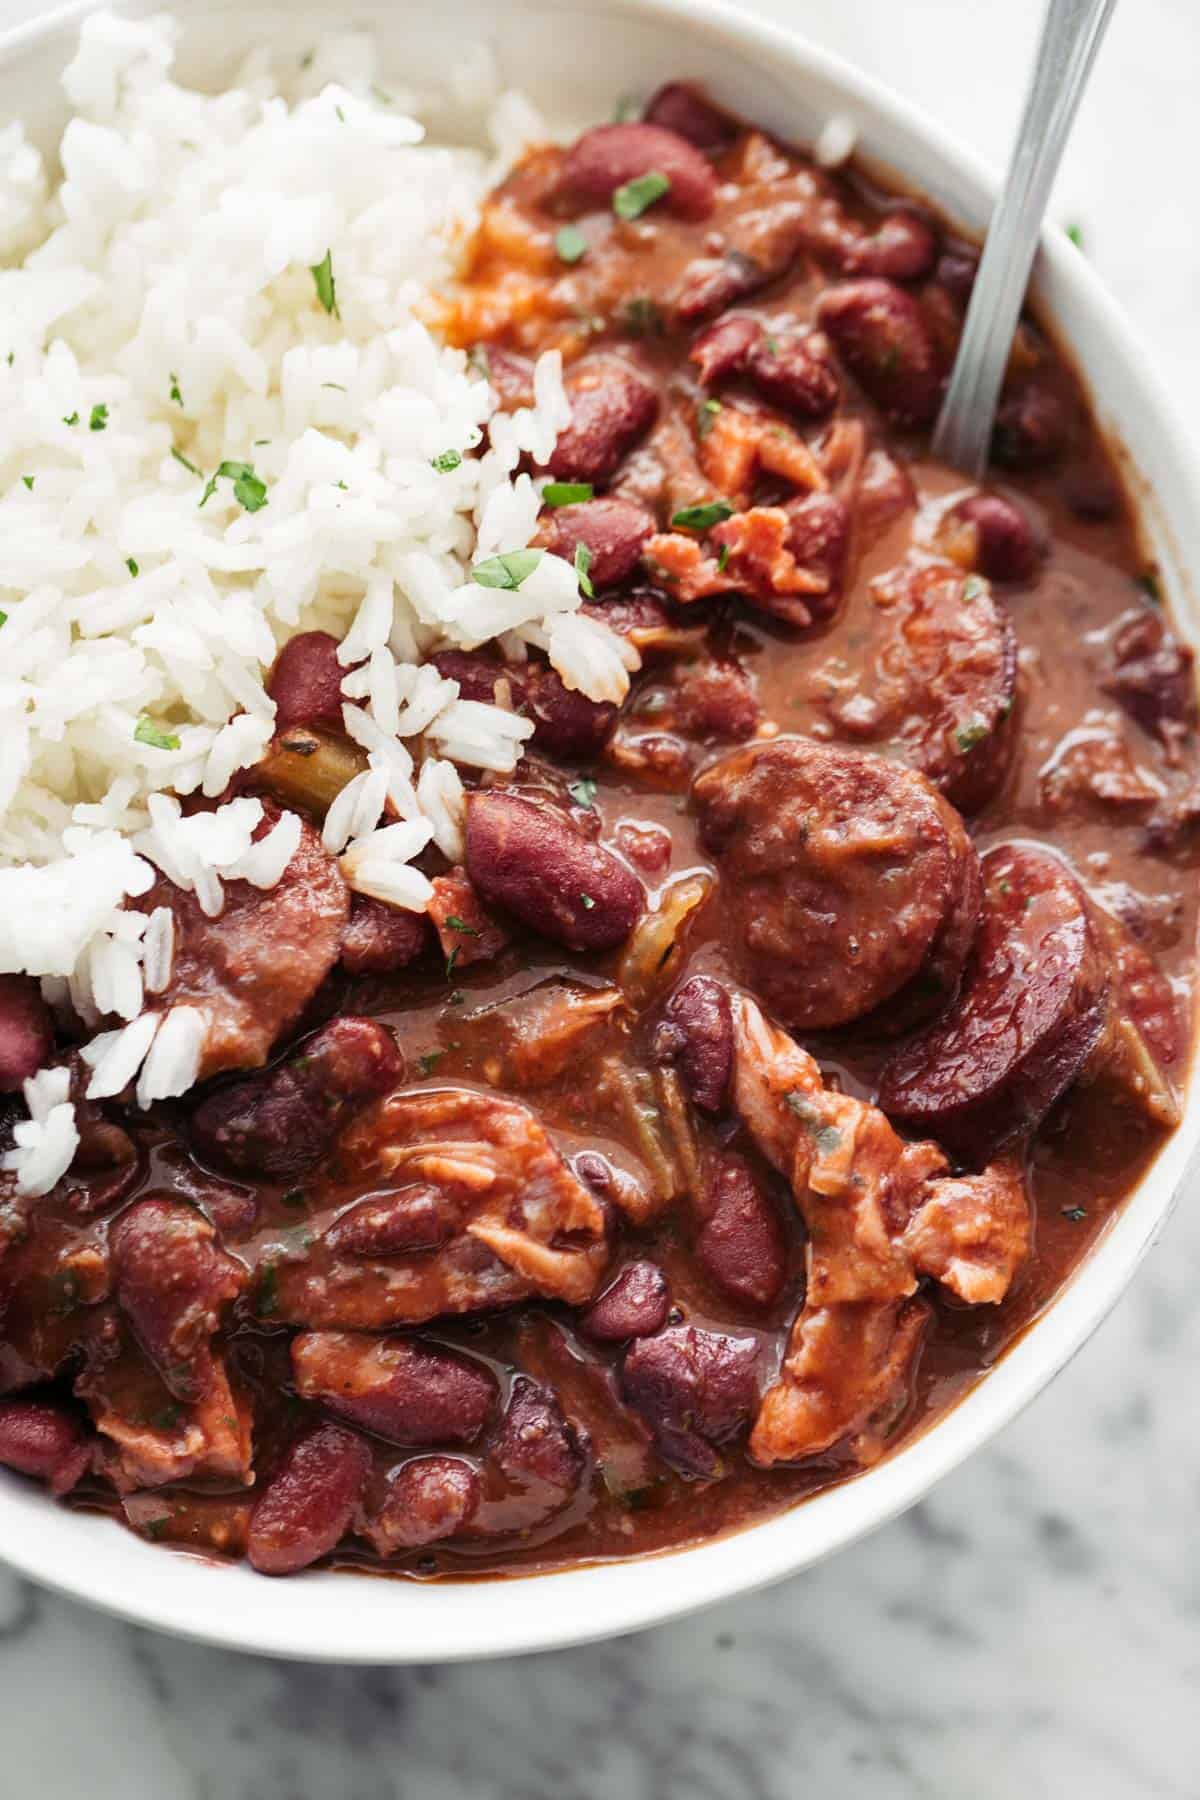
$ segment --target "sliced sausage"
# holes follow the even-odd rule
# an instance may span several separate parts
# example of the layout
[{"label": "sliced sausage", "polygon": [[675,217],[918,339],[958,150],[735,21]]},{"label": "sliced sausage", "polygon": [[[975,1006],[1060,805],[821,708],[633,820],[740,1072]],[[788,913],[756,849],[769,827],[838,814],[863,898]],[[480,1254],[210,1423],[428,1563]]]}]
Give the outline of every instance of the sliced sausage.
[{"label": "sliced sausage", "polygon": [[555,478],[603,486],[613,477],[624,458],[650,430],[658,411],[658,393],[652,384],[625,362],[610,356],[580,363],[567,379],[566,388],[571,407],[571,422],[560,432],[547,468]]},{"label": "sliced sausage", "polygon": [[914,427],[929,423],[938,408],[941,388],[941,371],[935,341],[913,295],[886,279],[866,279],[842,284],[825,291],[818,304],[818,320],[859,385],[890,419],[901,426]]},{"label": "sliced sausage", "polygon": [[266,1074],[225,1087],[203,1100],[191,1117],[191,1137],[203,1157],[233,1172],[287,1180],[318,1161],[352,1113],[402,1080],[405,1066],[390,1030],[374,1020],[342,1016],[301,1042],[286,1059]]},{"label": "sliced sausage", "polygon": [[962,813],[975,813],[1004,785],[1016,743],[1014,710],[1017,678],[1017,641],[1010,619],[985,582],[944,564],[919,568],[907,564],[877,587],[875,596],[882,609],[883,634],[871,668],[852,692],[843,690],[826,710],[847,734],[889,744],[933,782]]},{"label": "sliced sausage", "polygon": [[688,139],[662,125],[639,122],[598,126],[584,133],[566,156],[558,189],[562,196],[580,204],[602,204],[610,202],[618,189],[640,177],[657,172],[670,183],[659,204],[681,217],[694,220],[707,219],[714,207],[717,180],[707,160]]},{"label": "sliced sausage", "polygon": [[439,1455],[414,1458],[389,1475],[382,1500],[372,1509],[360,1529],[379,1555],[388,1556],[449,1538],[467,1523],[479,1504],[482,1488],[477,1470],[460,1458]]},{"label": "sliced sausage", "polygon": [[645,543],[656,529],[656,522],[650,513],[632,501],[616,498],[600,498],[556,508],[542,517],[538,541],[552,553],[574,563],[579,545],[583,545],[589,554],[588,576],[597,591],[623,584],[637,570]]},{"label": "sliced sausage", "polygon": [[333,1549],[348,1529],[360,1500],[371,1462],[367,1444],[353,1432],[333,1423],[324,1423],[295,1440],[256,1503],[250,1521],[246,1555],[254,1568],[265,1574],[284,1575],[304,1568]]},{"label": "sliced sausage", "polygon": [[298,1392],[305,1398],[319,1400],[352,1423],[400,1445],[467,1444],[480,1434],[496,1395],[495,1379],[484,1365],[408,1338],[353,1332],[302,1332],[292,1342],[292,1362]]},{"label": "sliced sausage", "polygon": [[325,631],[312,631],[299,634],[288,642],[279,654],[267,682],[267,690],[276,705],[276,730],[281,731],[296,725],[325,726],[340,731],[343,725],[341,684],[347,672],[337,660],[338,640]]},{"label": "sliced sausage", "polygon": [[496,791],[472,793],[467,804],[466,865],[468,874],[486,904],[501,907],[543,935],[578,951],[610,948],[626,939],[642,910],[644,896],[641,884],[629,869],[604,848],[583,838],[561,814],[512,794]]},{"label": "sliced sausage", "polygon": [[1050,852],[1020,845],[1002,845],[983,857],[984,905],[977,944],[962,992],[947,1014],[918,1039],[900,1049],[882,1071],[877,1102],[889,1116],[942,1141],[965,1160],[982,1165],[1003,1142],[1034,1129],[1082,1069],[1100,1037],[1105,1022],[1107,978],[1085,896],[1068,867]]},{"label": "sliced sausage", "polygon": [[935,1012],[957,989],[976,925],[979,905],[978,861],[960,818],[922,775],[875,756],[797,737],[747,747],[705,770],[693,786],[704,843],[717,858],[746,977],[785,1023],[810,1030],[845,1024],[884,1008],[875,1024],[894,1029]]},{"label": "sliced sausage", "polygon": [[722,1291],[745,1305],[762,1308],[770,1305],[780,1296],[787,1273],[787,1248],[779,1215],[764,1187],[746,1159],[728,1150],[715,1154],[705,1172],[705,1220],[696,1241],[696,1259]]}]

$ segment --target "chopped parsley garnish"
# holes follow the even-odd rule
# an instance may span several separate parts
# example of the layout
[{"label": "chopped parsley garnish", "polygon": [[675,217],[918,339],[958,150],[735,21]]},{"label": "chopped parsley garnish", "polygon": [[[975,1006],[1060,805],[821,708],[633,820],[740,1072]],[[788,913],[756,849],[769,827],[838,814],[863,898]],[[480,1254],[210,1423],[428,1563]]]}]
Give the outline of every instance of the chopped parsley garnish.
[{"label": "chopped parsley garnish", "polygon": [[1082,251],[1084,247],[1084,236],[1082,228],[1078,223],[1072,223],[1066,226],[1066,234],[1075,246]]},{"label": "chopped parsley garnish", "polygon": [[524,549],[492,557],[474,566],[471,571],[471,580],[486,588],[515,591],[541,562],[544,552],[540,549]]},{"label": "chopped parsley garnish", "polygon": [[543,489],[541,497],[544,505],[554,508],[590,501],[594,495],[594,487],[591,483],[551,482]]},{"label": "chopped parsley garnish", "polygon": [[7,623],[8,614],[0,609],[0,627]]},{"label": "chopped parsley garnish", "polygon": [[722,403],[714,398],[709,398],[702,403],[698,410],[697,425],[698,434],[702,439],[708,436],[716,422],[716,418],[722,409]]},{"label": "chopped parsley garnish", "polygon": [[422,1076],[430,1076],[445,1053],[442,1049],[425,1053],[418,1058],[418,1067]]},{"label": "chopped parsley garnish", "polygon": [[620,124],[635,122],[641,118],[641,104],[636,96],[627,94],[620,97],[616,105],[613,116],[614,122]]},{"label": "chopped parsley garnish", "polygon": [[451,980],[459,955],[459,947],[455,946],[446,960],[445,965],[445,975],[447,980]]},{"label": "chopped parsley garnish", "polygon": [[193,463],[177,448],[173,446],[171,450],[172,457],[197,478],[202,478],[202,471]]},{"label": "chopped parsley garnish", "polygon": [[182,407],[183,405],[183,400],[178,380],[178,376],[172,371],[169,376],[169,396],[172,401]]},{"label": "chopped parsley garnish", "polygon": [[440,473],[449,473],[460,467],[463,460],[460,452],[456,449],[451,448],[444,451],[430,460],[434,470]]},{"label": "chopped parsley garnish", "polygon": [[954,733],[954,740],[959,751],[966,755],[989,736],[987,724],[980,720],[972,720],[967,724],[956,729]]},{"label": "chopped parsley garnish", "polygon": [[1160,605],[1162,601],[1162,593],[1157,571],[1148,569],[1137,578],[1137,584],[1148,600],[1155,605]]},{"label": "chopped parsley garnish", "polygon": [[629,221],[636,219],[670,190],[670,178],[660,171],[652,170],[616,188],[612,200],[613,210],[619,218]]},{"label": "chopped parsley garnish", "polygon": [[135,741],[161,750],[174,751],[180,749],[180,740],[178,736],[159,727],[145,714],[139,718],[134,734]]},{"label": "chopped parsley garnish", "polygon": [[824,1155],[831,1155],[841,1147],[842,1134],[836,1127],[823,1123],[820,1110],[806,1094],[793,1090],[783,1096],[788,1107],[800,1120],[811,1137],[818,1152]]},{"label": "chopped parsley garnish", "polygon": [[573,562],[580,589],[585,598],[594,598],[594,586],[589,573],[593,556],[591,549],[581,541],[576,544]]},{"label": "chopped parsley garnish", "polygon": [[335,280],[332,268],[331,251],[327,250],[325,256],[320,263],[311,266],[311,272],[320,304],[327,313],[340,320],[340,313],[337,301]]},{"label": "chopped parsley garnish", "polygon": [[278,1309],[278,1277],[276,1264],[268,1263],[262,1267],[258,1284],[255,1303],[257,1312],[260,1317],[271,1317]]},{"label": "chopped parsley garnish", "polygon": [[7,353],[6,361],[8,366],[12,367],[15,360],[15,352],[11,350]]},{"label": "chopped parsley garnish", "polygon": [[445,920],[445,927],[459,934],[474,937],[481,936],[480,930],[456,915],[448,915]]},{"label": "chopped parsley garnish", "polygon": [[35,478],[29,475],[24,475],[20,478],[28,491],[33,491]]},{"label": "chopped parsley garnish", "polygon": [[572,799],[580,806],[588,808],[592,807],[597,791],[597,785],[594,779],[588,778],[581,778],[569,785],[568,791]]},{"label": "chopped parsley garnish", "polygon": [[587,238],[577,226],[568,223],[559,229],[554,238],[555,251],[560,261],[569,264],[575,264],[583,259],[590,247]]},{"label": "chopped parsley garnish", "polygon": [[684,507],[676,512],[671,519],[672,528],[693,531],[705,531],[731,517],[735,510],[732,504],[725,499]]},{"label": "chopped parsley garnish", "polygon": [[77,410],[70,415],[63,417],[63,423],[69,427],[73,427],[79,423],[80,416]]},{"label": "chopped parsley garnish", "polygon": [[108,409],[106,404],[100,403],[92,407],[89,419],[89,429],[94,432],[104,431],[108,422]]},{"label": "chopped parsley garnish", "polygon": [[139,566],[137,562],[134,558],[130,557],[126,559],[126,566],[132,578],[136,578],[139,573]]},{"label": "chopped parsley garnish", "polygon": [[1081,1221],[1087,1217],[1086,1209],[1081,1206],[1068,1206],[1062,1208],[1062,1215],[1067,1219],[1073,1222],[1077,1222]]},{"label": "chopped parsley garnish", "polygon": [[305,1190],[299,1186],[285,1191],[280,1198],[282,1204],[292,1209],[304,1208],[307,1204],[307,1196]]},{"label": "chopped parsley garnish", "polygon": [[731,546],[726,543],[720,546],[717,562],[717,567],[718,573],[724,573],[728,564]]},{"label": "chopped parsley garnish", "polygon": [[637,337],[660,336],[664,330],[664,323],[661,311],[653,300],[645,296],[635,296],[624,305],[621,316],[624,327],[630,335]]},{"label": "chopped parsley garnish", "polygon": [[232,480],[234,497],[247,512],[254,513],[268,504],[266,484],[257,476],[251,464],[234,461],[223,461],[206,485],[198,506],[203,507],[216,491],[218,479]]},{"label": "chopped parsley garnish", "polygon": [[970,575],[965,580],[962,593],[963,602],[971,603],[987,592],[987,584],[978,575]]},{"label": "chopped parsley garnish", "polygon": [[584,909],[589,911],[595,908],[596,902],[594,898],[586,893],[580,893],[579,898],[580,902]]}]

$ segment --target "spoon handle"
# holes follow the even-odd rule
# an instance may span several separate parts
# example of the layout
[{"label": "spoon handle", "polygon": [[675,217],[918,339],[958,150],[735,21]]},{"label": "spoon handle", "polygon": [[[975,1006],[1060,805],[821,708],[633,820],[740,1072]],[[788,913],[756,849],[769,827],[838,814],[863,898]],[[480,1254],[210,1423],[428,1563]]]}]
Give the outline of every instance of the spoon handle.
[{"label": "spoon handle", "polygon": [[934,453],[976,479],[983,475],[987,463],[995,411],[1040,234],[1048,196],[1084,87],[1117,0],[1049,0],[1024,111],[1003,188],[991,221],[951,378],[933,437]]}]

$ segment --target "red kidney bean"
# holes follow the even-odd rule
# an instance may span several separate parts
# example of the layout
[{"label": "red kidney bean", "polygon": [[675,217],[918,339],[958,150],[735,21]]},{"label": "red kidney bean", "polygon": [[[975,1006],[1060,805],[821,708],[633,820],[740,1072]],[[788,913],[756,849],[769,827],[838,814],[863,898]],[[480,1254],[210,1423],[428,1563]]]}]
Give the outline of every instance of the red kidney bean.
[{"label": "red kidney bean", "polygon": [[977,541],[975,563],[980,572],[990,580],[1021,582],[1030,580],[1037,570],[1038,554],[1032,528],[1024,512],[1013,502],[998,495],[978,494],[960,503],[955,509],[955,514],[975,528]]},{"label": "red kidney bean", "polygon": [[585,1336],[599,1342],[623,1342],[632,1338],[649,1336],[661,1329],[666,1322],[670,1304],[667,1280],[659,1266],[649,1261],[636,1261],[625,1265],[613,1282],[579,1318],[579,1328]]},{"label": "red kidney bean", "polygon": [[1120,621],[1112,639],[1113,671],[1100,683],[1147,732],[1157,737],[1173,754],[1178,741],[1196,715],[1194,652],[1165,629],[1161,618],[1145,610]]},{"label": "red kidney bean", "polygon": [[16,974],[0,975],[0,1093],[18,1092],[24,1081],[36,1073],[50,1057],[54,1036],[52,1015],[41,996],[39,985],[32,977]]},{"label": "red kidney bean", "polygon": [[455,1457],[433,1455],[415,1458],[390,1473],[381,1503],[372,1511],[360,1530],[380,1555],[389,1556],[401,1550],[417,1548],[450,1537],[470,1520],[479,1503],[482,1489],[478,1472],[469,1464]]},{"label": "red kidney bean", "polygon": [[586,841],[560,814],[510,793],[478,790],[467,799],[466,867],[485,903],[502,907],[540,934],[577,951],[611,948],[626,939],[642,910],[644,893],[635,875],[602,846]]},{"label": "red kidney bean", "polygon": [[992,455],[997,462],[1008,468],[1021,469],[1038,467],[1055,460],[1065,447],[1068,431],[1068,423],[1063,405],[1056,394],[1038,385],[1028,384],[1017,393],[1005,398],[998,409],[992,443]]},{"label": "red kidney bean", "polygon": [[396,1191],[367,1198],[342,1213],[324,1235],[324,1243],[332,1252],[371,1258],[405,1254],[437,1247],[455,1233],[455,1220],[447,1217],[440,1189],[413,1183]]},{"label": "red kidney bean", "polygon": [[747,314],[729,314],[717,320],[695,339],[689,352],[689,360],[696,364],[702,385],[710,387],[734,375],[744,373],[750,353],[766,334],[761,322]]},{"label": "red kidney bean", "polygon": [[733,1069],[733,1029],[731,1003],[724,985],[710,977],[696,974],[684,982],[668,1000],[654,1038],[654,1051],[658,1060],[676,1063],[693,1103],[709,1112],[717,1113],[724,1109]]},{"label": "red kidney bean", "polygon": [[653,171],[666,177],[671,185],[658,204],[684,218],[702,221],[712,213],[717,181],[708,162],[692,143],[674,131],[657,124],[631,123],[599,126],[584,133],[568,154],[563,167],[559,192],[582,205],[609,203],[618,188]]},{"label": "red kidney bean", "polygon": [[788,546],[798,563],[829,581],[828,595],[805,594],[804,603],[815,618],[826,617],[835,610],[841,585],[850,533],[850,514],[846,504],[839,496],[827,491],[817,491],[784,503],[789,520]]},{"label": "red kidney bean", "polygon": [[493,1461],[510,1483],[530,1491],[531,1497],[545,1500],[548,1511],[565,1502],[581,1484],[587,1460],[584,1440],[574,1425],[566,1420],[552,1391],[526,1376],[518,1375],[513,1384],[511,1397],[493,1449]]},{"label": "red kidney bean", "polygon": [[353,894],[351,914],[343,932],[340,961],[347,973],[356,977],[394,972],[413,962],[431,942],[427,916],[387,905],[365,895]]},{"label": "red kidney bean", "polygon": [[83,1418],[76,1411],[56,1402],[27,1399],[0,1400],[0,1465],[47,1483],[54,1495],[62,1495],[75,1486],[91,1462],[93,1440]]},{"label": "red kidney bean", "polygon": [[285,1575],[304,1568],[332,1550],[346,1532],[358,1506],[370,1467],[369,1447],[355,1433],[333,1423],[323,1423],[295,1440],[257,1501],[251,1517],[246,1554],[253,1567],[264,1574]]},{"label": "red kidney bean", "polygon": [[868,396],[895,422],[915,427],[931,420],[940,401],[941,377],[935,343],[916,300],[907,291],[884,279],[865,279],[842,284],[824,291],[818,304],[818,318],[842,359]]},{"label": "red kidney bean", "polygon": [[373,1020],[341,1016],[300,1043],[284,1061],[267,1072],[218,1090],[200,1104],[191,1117],[191,1138],[203,1156],[236,1173],[257,1174],[287,1180],[304,1171],[323,1154],[352,1113],[401,1081],[405,1065],[390,1030]]},{"label": "red kidney bean", "polygon": [[210,1340],[220,1324],[223,1309],[238,1296],[247,1281],[244,1267],[220,1249],[214,1228],[197,1209],[168,1196],[148,1195],[127,1208],[113,1224],[109,1236],[116,1297],[137,1338],[174,1396],[187,1402],[201,1399],[212,1378]]},{"label": "red kidney bean", "polygon": [[571,423],[560,433],[547,468],[557,478],[603,486],[612,478],[624,458],[649,431],[658,413],[658,395],[655,387],[627,364],[610,357],[581,363],[567,379],[566,387],[571,406]]},{"label": "red kidney bean", "polygon": [[489,345],[481,354],[484,360],[488,379],[501,410],[511,411],[534,405],[534,370],[532,361],[513,352]]},{"label": "red kidney bean", "polygon": [[771,1306],[781,1292],[787,1273],[786,1243],[778,1213],[765,1189],[745,1159],[727,1150],[714,1156],[705,1177],[707,1215],[696,1243],[696,1257],[716,1284],[727,1294],[744,1304],[761,1307]]},{"label": "red kidney bean", "polygon": [[343,725],[341,683],[347,671],[337,661],[338,640],[325,631],[311,631],[292,638],[280,652],[267,682],[267,691],[276,704],[276,732],[295,725],[330,726],[340,731]]},{"label": "red kidney bean", "polygon": [[891,280],[915,280],[927,274],[934,265],[938,246],[937,233],[927,218],[909,208],[902,208],[886,214],[875,232],[850,239],[838,265],[846,274],[887,278]]},{"label": "red kidney bean", "polygon": [[644,118],[646,122],[669,130],[702,151],[715,152],[728,147],[738,135],[737,121],[709,101],[700,90],[686,83],[673,82],[660,87],[645,107]]},{"label": "red kidney bean", "polygon": [[[533,743],[557,756],[585,759],[600,754],[616,721],[617,708],[609,703],[594,702],[579,692],[567,688],[555,671],[541,664],[506,665],[476,653],[450,651],[438,653],[433,659],[441,674],[458,681],[462,698],[492,703],[496,698],[498,684],[504,684],[501,695],[511,707],[534,720]],[[623,503],[607,502],[593,504],[616,505]]]},{"label": "red kidney bean", "polygon": [[601,498],[560,508],[543,515],[540,540],[550,552],[572,563],[580,543],[590,552],[589,576],[596,590],[614,587],[627,580],[637,570],[645,543],[657,528],[655,519],[640,505],[617,498]]},{"label": "red kidney bean", "polygon": [[964,310],[970,299],[979,267],[979,257],[977,253],[958,248],[945,250],[937,261],[934,278],[938,285],[945,289]]},{"label": "red kidney bean", "polygon": [[320,1331],[300,1333],[292,1342],[292,1361],[298,1391],[307,1399],[317,1399],[351,1423],[399,1444],[468,1443],[479,1435],[497,1392],[494,1378],[485,1366],[410,1338],[354,1332]]},{"label": "red kidney bean", "polygon": [[734,1337],[689,1326],[669,1329],[652,1338],[637,1340],[625,1354],[621,1381],[627,1398],[651,1428],[662,1456],[684,1472],[710,1478],[720,1473],[723,1465],[715,1447],[729,1439],[747,1422],[757,1401],[757,1345],[753,1339]]},{"label": "red kidney bean", "polygon": [[645,874],[653,876],[665,874],[670,865],[672,850],[671,836],[658,826],[624,821],[617,827],[616,840],[624,856]]},{"label": "red kidney bean", "polygon": [[760,263],[750,256],[732,249],[720,257],[698,257],[689,264],[675,293],[672,308],[675,318],[680,325],[688,325],[719,312],[747,298],[770,282],[780,270]]},{"label": "red kidney bean", "polygon": [[822,340],[815,341],[812,335],[770,331],[750,348],[746,362],[746,373],[757,390],[770,402],[802,418],[814,420],[828,416],[837,405],[840,392],[838,376],[821,346]]}]

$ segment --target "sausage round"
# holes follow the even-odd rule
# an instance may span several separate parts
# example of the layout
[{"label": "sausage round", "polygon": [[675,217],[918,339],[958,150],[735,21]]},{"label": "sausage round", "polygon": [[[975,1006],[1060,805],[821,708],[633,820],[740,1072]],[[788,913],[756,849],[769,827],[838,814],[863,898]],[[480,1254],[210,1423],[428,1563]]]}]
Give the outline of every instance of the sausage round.
[{"label": "sausage round", "polygon": [[930,1016],[957,990],[976,925],[979,905],[979,863],[961,820],[923,775],[876,756],[796,737],[751,746],[706,769],[693,786],[704,841],[719,863],[746,979],[769,999],[775,1016],[794,1028],[819,1029],[850,1023],[889,1003],[875,1025],[897,1030]]},{"label": "sausage round", "polygon": [[940,1140],[966,1161],[983,1164],[1003,1142],[1035,1128],[1080,1071],[1101,1036],[1106,1014],[1107,975],[1089,909],[1079,883],[1055,854],[1037,848],[1008,843],[989,852],[983,859],[984,902],[981,926],[966,983],[949,1012],[918,1039],[899,1050],[882,1071],[877,1102],[888,1115]]}]

